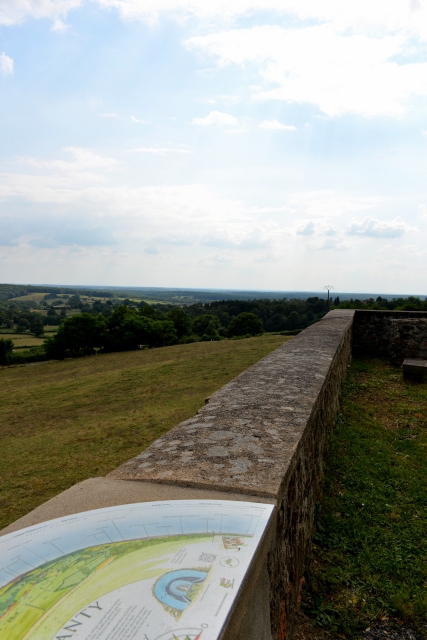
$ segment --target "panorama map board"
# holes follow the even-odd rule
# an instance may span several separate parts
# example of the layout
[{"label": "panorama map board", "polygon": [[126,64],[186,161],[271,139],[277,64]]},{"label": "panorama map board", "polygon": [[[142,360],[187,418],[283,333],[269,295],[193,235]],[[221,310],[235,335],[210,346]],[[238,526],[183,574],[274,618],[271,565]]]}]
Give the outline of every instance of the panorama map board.
[{"label": "panorama map board", "polygon": [[11,640],[203,640],[215,640],[219,635],[272,513],[273,505],[233,501],[189,500],[130,504],[84,512],[49,521],[0,537],[0,638]]}]

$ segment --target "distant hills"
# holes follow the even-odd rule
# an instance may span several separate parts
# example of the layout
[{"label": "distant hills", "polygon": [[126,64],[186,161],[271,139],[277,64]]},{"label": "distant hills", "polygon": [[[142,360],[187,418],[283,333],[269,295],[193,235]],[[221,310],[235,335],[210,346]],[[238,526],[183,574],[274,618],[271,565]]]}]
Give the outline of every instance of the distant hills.
[{"label": "distant hills", "polygon": [[[148,287],[124,287],[106,286],[102,287],[78,285],[32,285],[0,284],[0,300],[8,300],[33,293],[59,293],[76,294],[97,297],[111,297],[140,299],[149,302],[164,302],[180,304],[189,304],[210,302],[220,300],[245,300],[270,298],[271,299],[305,299],[316,296],[320,298],[327,298],[326,290],[314,291],[275,291],[223,289],[174,288]],[[384,299],[390,300],[397,297],[407,297],[407,294],[362,293],[344,292],[333,290],[330,297],[339,297],[341,301],[353,299],[365,300],[371,298],[376,299],[379,295]]]}]

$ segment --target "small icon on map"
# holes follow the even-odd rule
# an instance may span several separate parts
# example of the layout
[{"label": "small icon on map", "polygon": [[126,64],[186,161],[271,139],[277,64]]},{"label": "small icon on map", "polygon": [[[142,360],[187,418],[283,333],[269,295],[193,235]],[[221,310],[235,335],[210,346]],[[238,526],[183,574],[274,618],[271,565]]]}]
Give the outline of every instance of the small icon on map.
[{"label": "small icon on map", "polygon": [[225,549],[231,549],[240,550],[240,548],[243,544],[241,538],[238,536],[222,536],[222,541]]},{"label": "small icon on map", "polygon": [[237,567],[239,563],[239,559],[230,556],[226,556],[226,557],[221,558],[220,563],[222,566],[232,568]]},{"label": "small icon on map", "polygon": [[206,552],[202,552],[200,556],[199,555],[199,560],[202,561],[211,563],[215,561],[217,556],[214,554],[213,554]]},{"label": "small icon on map", "polygon": [[208,626],[203,624],[200,628],[183,628],[174,630],[158,636],[155,640],[202,640],[202,631]]},{"label": "small icon on map", "polygon": [[186,569],[169,572],[160,577],[154,585],[153,590],[153,594],[164,607],[170,613],[177,619],[187,606],[196,598],[209,571],[209,567],[204,571],[196,569]]},{"label": "small icon on map", "polygon": [[220,586],[226,588],[233,588],[234,584],[234,578],[232,581],[229,579],[225,578],[221,578],[220,581]]}]

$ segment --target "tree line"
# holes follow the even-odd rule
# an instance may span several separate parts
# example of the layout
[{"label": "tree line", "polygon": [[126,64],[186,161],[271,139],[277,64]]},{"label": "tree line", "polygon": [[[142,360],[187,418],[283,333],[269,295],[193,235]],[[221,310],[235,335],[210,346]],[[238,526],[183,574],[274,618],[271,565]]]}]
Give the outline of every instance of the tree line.
[{"label": "tree line", "polygon": [[[251,300],[226,300],[183,306],[160,304],[150,305],[142,301],[108,299],[104,302],[97,300],[91,305],[76,293],[60,299],[70,309],[77,309],[81,312],[67,319],[65,308],[58,310],[49,305],[46,316],[32,312],[12,302],[3,302],[0,311],[0,327],[13,327],[15,322],[17,332],[29,332],[39,335],[43,334],[44,324],[58,324],[58,330],[54,336],[47,339],[42,347],[35,347],[28,352],[19,354],[13,351],[12,340],[0,340],[0,364],[47,359],[59,359],[107,352],[159,347],[174,344],[258,335],[264,332],[283,332],[294,333],[320,320],[328,310],[327,300],[319,298],[270,300],[266,298]],[[357,299],[341,302],[338,297],[332,300],[331,308],[427,310],[427,300],[412,296],[407,298],[384,299],[380,297],[363,301]],[[44,303],[55,299],[54,294],[48,294]]]}]

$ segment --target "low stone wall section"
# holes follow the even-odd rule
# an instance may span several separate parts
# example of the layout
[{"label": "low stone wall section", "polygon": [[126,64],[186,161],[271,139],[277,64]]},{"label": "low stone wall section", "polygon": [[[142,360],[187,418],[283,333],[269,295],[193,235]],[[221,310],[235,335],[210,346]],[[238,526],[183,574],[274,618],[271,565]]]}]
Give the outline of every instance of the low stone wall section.
[{"label": "low stone wall section", "polygon": [[307,559],[310,554],[315,506],[323,473],[323,453],[338,411],[341,385],[351,358],[351,342],[353,311],[334,311],[258,362],[214,394],[196,416],[182,423],[160,438],[141,454],[108,475],[113,479],[159,483],[197,488],[212,489],[273,499],[277,506],[277,523],[267,561],[268,568],[272,638],[280,640],[292,636],[296,610]]},{"label": "low stone wall section", "polygon": [[390,323],[390,342],[389,353],[391,362],[396,365],[401,365],[404,359],[408,358],[419,359],[427,359],[427,318],[392,319]]},{"label": "low stone wall section", "polygon": [[[353,339],[353,350],[355,354],[360,354],[386,356],[391,356],[390,350],[392,339],[392,321],[397,320],[401,321],[406,320],[412,321],[418,319],[427,319],[427,312],[405,311],[363,310],[356,310],[354,318]],[[416,354],[412,344],[402,358],[409,357],[424,358],[420,350]]]}]

